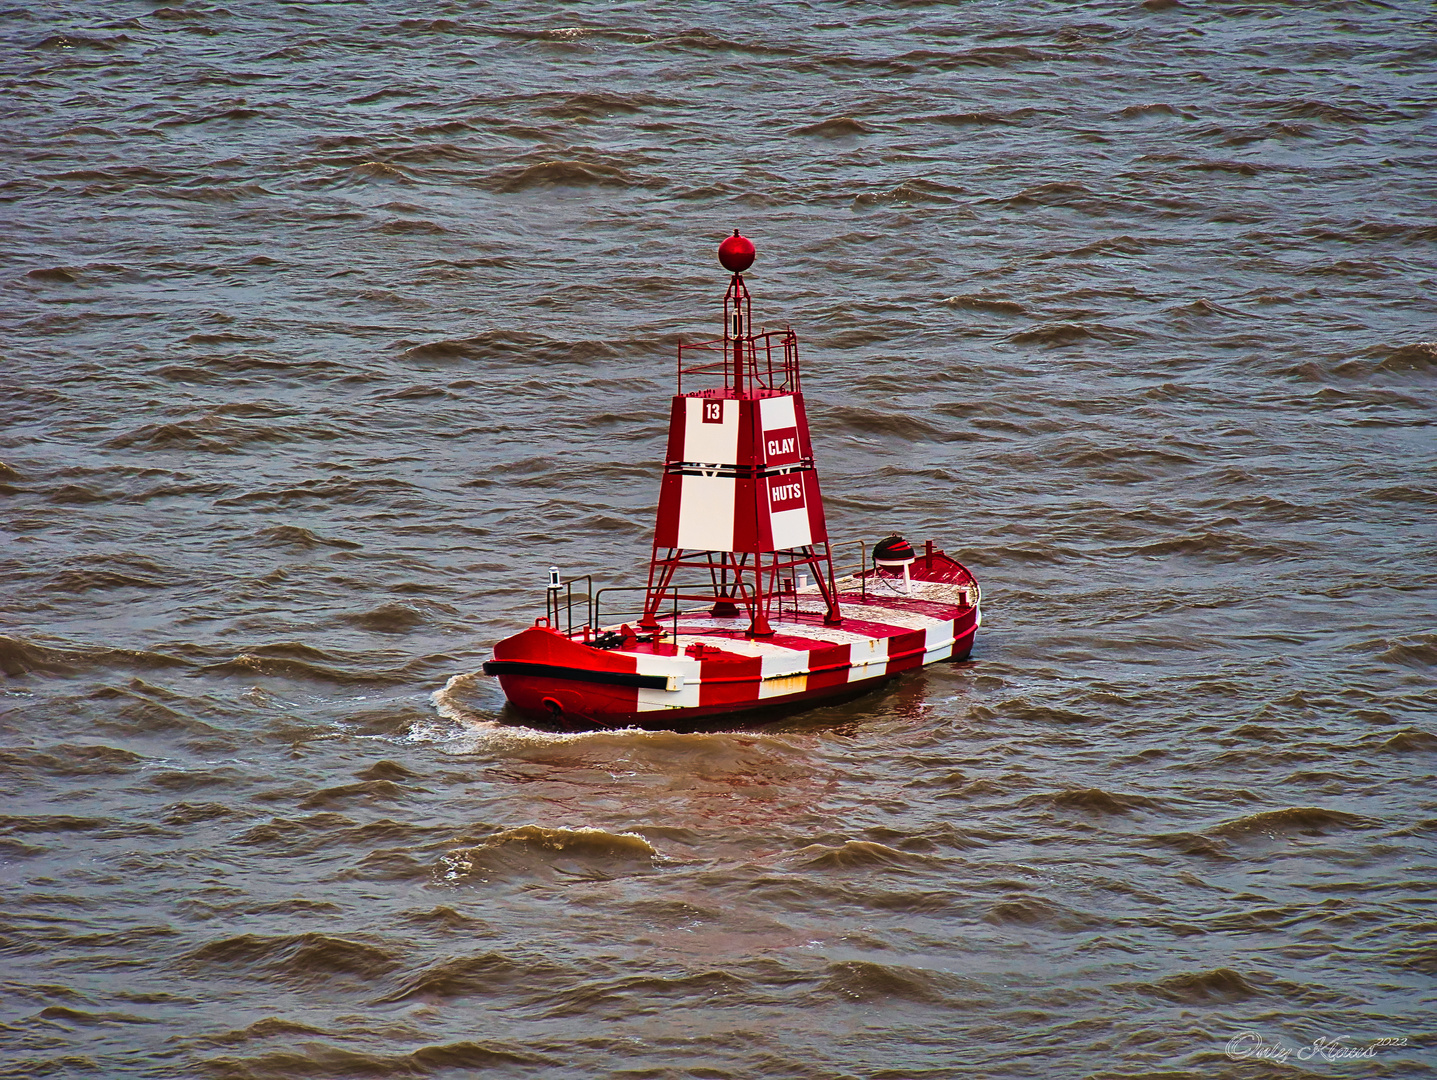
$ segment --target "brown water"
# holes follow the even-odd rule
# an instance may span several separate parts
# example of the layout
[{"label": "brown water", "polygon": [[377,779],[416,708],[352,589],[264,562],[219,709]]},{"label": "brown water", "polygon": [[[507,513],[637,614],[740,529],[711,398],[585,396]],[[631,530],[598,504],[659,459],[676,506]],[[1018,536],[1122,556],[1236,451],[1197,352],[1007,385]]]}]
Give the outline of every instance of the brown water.
[{"label": "brown water", "polygon": [[[577,5],[232,2],[222,6],[89,2],[17,5],[0,12],[4,73],[0,383],[0,770],[0,1075],[23,1077],[948,1077],[1410,1077],[1437,1073],[1434,1015],[1434,506],[1437,22],[1425,3]],[[757,241],[756,317],[799,330],[820,467],[837,536],[935,538],[980,574],[988,607],[972,663],[928,669],[860,701],[733,733],[549,735],[500,724],[502,697],[476,670],[493,641],[533,619],[548,564],[632,584],[646,559],[676,341],[718,332],[717,240],[736,226]],[[1293,1051],[1287,1063],[1232,1059],[1223,1048],[1244,1031]],[[1406,1038],[1366,1059],[1327,1061],[1297,1047]]]}]

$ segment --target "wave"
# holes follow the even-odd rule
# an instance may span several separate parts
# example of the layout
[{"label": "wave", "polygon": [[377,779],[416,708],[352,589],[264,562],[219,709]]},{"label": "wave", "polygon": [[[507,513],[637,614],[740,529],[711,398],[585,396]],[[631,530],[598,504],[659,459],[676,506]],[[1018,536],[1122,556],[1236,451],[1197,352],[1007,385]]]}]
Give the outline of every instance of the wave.
[{"label": "wave", "polygon": [[1242,310],[1225,306],[1203,298],[1200,298],[1189,303],[1168,308],[1169,312],[1186,316],[1195,316],[1199,317],[1217,315],[1232,318],[1253,318],[1254,316]]},{"label": "wave", "polygon": [[1416,372],[1431,374],[1437,373],[1437,342],[1419,342],[1392,349],[1376,366],[1376,370],[1387,372]]},{"label": "wave", "polygon": [[111,497],[90,486],[78,484],[65,484],[51,491],[46,497],[49,502],[64,505],[85,505],[109,501]]},{"label": "wave", "polygon": [[746,36],[740,40],[726,38],[701,28],[690,28],[680,33],[656,39],[649,43],[649,48],[678,51],[719,52],[748,53],[758,55],[792,55],[796,50],[770,45]]},{"label": "wave", "polygon": [[[214,415],[208,415],[192,420],[155,424],[147,424],[109,439],[105,445],[118,449],[181,450],[195,452],[231,454],[251,444],[281,444],[296,441],[300,436],[275,427],[242,423]],[[319,426],[306,425],[304,437],[337,438],[339,433]]]},{"label": "wave", "polygon": [[407,605],[395,603],[388,603],[366,611],[342,615],[341,619],[349,624],[371,632],[395,634],[408,632],[424,624],[427,620],[424,614]]},{"label": "wave", "polygon": [[430,400],[439,398],[446,399],[456,399],[460,396],[444,388],[426,385],[412,385],[399,390],[389,391],[376,391],[374,396],[382,400]]},{"label": "wave", "polygon": [[1005,112],[988,111],[984,110],[932,115],[918,118],[923,121],[955,126],[990,125],[1015,125],[1033,116],[1037,110],[1030,108],[1021,108]]},{"label": "wave", "polygon": [[1116,209],[1121,201],[1121,197],[1100,194],[1079,183],[1056,181],[1051,181],[1025,188],[1016,195],[994,200],[1011,207],[1022,208],[1037,206],[1056,206],[1073,208],[1097,216],[1104,216]]},{"label": "wave", "polygon": [[351,168],[343,175],[349,179],[360,182],[373,181],[393,182],[407,185],[416,182],[417,176],[413,171],[392,163],[377,161],[367,161]]},{"label": "wave", "polygon": [[[188,660],[154,651],[78,645],[54,646],[44,645],[18,636],[0,635],[0,671],[11,677],[29,674],[73,675],[92,670],[114,668],[118,669],[188,667]],[[133,682],[137,687],[146,688],[138,679]]]},{"label": "wave", "polygon": [[397,685],[408,681],[412,677],[402,670],[387,673],[338,668],[335,664],[338,658],[314,651],[328,662],[318,663],[311,659],[299,659],[284,655],[283,646],[260,646],[224,661],[203,666],[198,670],[211,675],[250,677],[261,676],[348,685]]},{"label": "wave", "polygon": [[0,831],[7,833],[55,833],[88,832],[109,828],[120,823],[113,819],[69,815],[0,815]]},{"label": "wave", "polygon": [[1182,854],[1221,860],[1232,860],[1234,857],[1225,843],[1218,839],[1191,832],[1174,832],[1153,835],[1145,839],[1152,844],[1177,851]]},{"label": "wave", "polygon": [[407,797],[408,790],[389,779],[369,779],[323,789],[314,792],[300,800],[296,805],[302,810],[324,810],[357,802],[367,804],[401,801]]},{"label": "wave", "polygon": [[1071,909],[1044,898],[1035,896],[1011,899],[996,903],[984,917],[984,921],[991,924],[1020,926],[1065,933],[1078,932],[1092,929],[1101,925],[1103,921],[1094,916]]},{"label": "wave", "polygon": [[[303,378],[311,374],[326,375],[334,374],[340,366],[332,361],[317,359],[294,363],[245,354],[212,354],[187,358],[182,362],[165,365],[156,369],[155,373],[161,378],[180,383],[210,383],[221,382],[233,385],[267,385],[275,375]],[[247,378],[251,373],[256,378]]]},{"label": "wave", "polygon": [[324,537],[299,526],[280,525],[264,529],[254,534],[261,547],[271,547],[290,548],[309,551],[327,547],[345,550],[359,550],[363,545],[357,542],[341,539]]},{"label": "wave", "polygon": [[333,1034],[329,1031],[309,1025],[276,1017],[267,1017],[252,1023],[245,1028],[197,1039],[199,1046],[231,1046],[254,1040],[273,1038],[293,1038],[297,1036],[324,1036]]},{"label": "wave", "polygon": [[613,833],[597,828],[546,828],[535,824],[499,832],[478,845],[453,851],[444,856],[436,869],[436,878],[442,882],[487,881],[496,878],[561,875],[602,879],[619,874],[631,874],[652,868],[659,854],[645,838],[635,833]]},{"label": "wave", "polygon": [[68,128],[56,133],[55,137],[60,138],[72,136],[93,135],[111,139],[117,139],[122,137],[119,133],[107,128],[95,125],[83,124]]},{"label": "wave", "polygon": [[1058,460],[1066,466],[1074,468],[1097,468],[1116,464],[1137,462],[1159,466],[1186,466],[1199,464],[1198,460],[1190,456],[1169,451],[1118,446],[1096,447],[1089,446],[1056,455]]},{"label": "wave", "polygon": [[1119,115],[1130,118],[1140,116],[1159,114],[1175,116],[1180,114],[1180,110],[1170,104],[1158,102],[1159,103],[1139,104],[1131,105],[1123,108]]},{"label": "wave", "polygon": [[225,804],[213,802],[196,804],[181,802],[167,806],[161,819],[165,824],[175,826],[184,826],[236,816],[236,811]]},{"label": "wave", "polygon": [[824,420],[836,429],[891,436],[903,440],[915,441],[926,440],[940,440],[948,434],[939,427],[910,413],[884,413],[871,409],[848,406],[840,406],[830,409]]},{"label": "wave", "polygon": [[1088,340],[1098,341],[1113,345],[1130,345],[1141,335],[1133,330],[1097,323],[1080,324],[1076,323],[1052,323],[1039,325],[1009,334],[1004,340],[1017,344],[1035,344],[1053,347],[1060,347]]},{"label": "wave", "polygon": [[223,108],[213,111],[198,111],[185,116],[155,121],[154,128],[160,128],[201,125],[217,121],[243,121],[267,115],[260,110],[238,105]]},{"label": "wave", "polygon": [[[881,205],[908,206],[930,204],[951,204],[955,202],[954,195],[961,193],[961,189],[919,178],[904,181],[890,189],[861,193],[854,198],[854,205],[859,207]],[[955,216],[968,216],[968,211],[954,211]]]},{"label": "wave", "polygon": [[1384,741],[1379,749],[1384,752],[1393,753],[1428,753],[1437,752],[1437,735],[1420,729],[1408,728],[1392,736]]},{"label": "wave", "polygon": [[1418,634],[1406,639],[1388,643],[1388,647],[1377,653],[1375,658],[1397,665],[1422,669],[1437,666],[1437,634]]},{"label": "wave", "polygon": [[831,963],[826,968],[822,987],[828,994],[854,1001],[879,1001],[895,999],[930,1004],[946,1003],[955,989],[976,985],[969,981],[945,974],[906,966],[854,960]]},{"label": "wave", "polygon": [[1046,253],[1038,258],[1065,257],[1080,257],[1096,255],[1133,255],[1146,253],[1163,241],[1152,238],[1137,238],[1127,235],[1120,235],[1096,241],[1071,249]]},{"label": "wave", "polygon": [[818,136],[829,138],[839,138],[873,133],[876,129],[852,117],[844,116],[823,121],[793,129],[792,134]]},{"label": "wave", "polygon": [[483,920],[460,912],[446,905],[438,905],[426,911],[409,911],[403,917],[404,921],[413,925],[446,931],[473,933],[488,929],[489,925]]},{"label": "wave", "polygon": [[1280,106],[1286,116],[1315,119],[1344,124],[1364,124],[1387,118],[1388,110],[1384,106],[1361,103],[1339,105],[1316,99],[1311,99]]},{"label": "wave", "polygon": [[985,294],[957,294],[942,301],[945,305],[992,312],[1007,315],[1019,315],[1026,314],[1026,308],[1017,301]]},{"label": "wave", "polygon": [[421,775],[397,762],[385,759],[378,762],[365,769],[355,773],[358,778],[364,780],[387,780],[400,782],[417,778]]},{"label": "wave", "polygon": [[133,41],[129,36],[122,34],[100,37],[89,36],[81,34],[70,33],[49,36],[29,47],[39,50],[67,50],[80,49],[104,51],[112,51]]},{"label": "wave", "polygon": [[303,934],[270,936],[246,934],[210,942],[187,953],[180,959],[180,967],[191,970],[216,969],[222,972],[246,971],[253,974],[278,976],[284,981],[302,985],[317,983],[339,976],[349,976],[374,981],[402,966],[400,958],[390,950],[365,942],[312,932]]},{"label": "wave", "polygon": [[451,120],[427,124],[422,124],[413,128],[411,134],[422,137],[458,135],[479,130],[471,124],[461,120]]},{"label": "wave", "polygon": [[262,196],[270,196],[275,194],[256,181],[228,184],[213,184],[155,189],[155,193],[164,197],[180,199],[186,201],[219,204],[233,203],[244,199]]},{"label": "wave", "polygon": [[569,96],[562,101],[536,110],[540,114],[559,119],[591,119],[613,115],[630,115],[639,113],[647,106],[655,104],[657,99],[645,94],[621,95],[604,92],[588,92]]},{"label": "wave", "polygon": [[80,279],[80,271],[75,267],[56,266],[32,269],[25,274],[27,278],[38,281],[62,283],[74,283]]},{"label": "wave", "polygon": [[1184,169],[1191,171],[1232,173],[1247,176],[1256,176],[1262,171],[1259,166],[1251,162],[1224,160],[1209,160],[1197,162],[1183,166]]},{"label": "wave", "polygon": [[1262,543],[1234,533],[1206,530],[1199,533],[1157,541],[1130,549],[1132,554],[1147,556],[1170,556],[1174,555],[1239,557],[1261,560],[1279,560],[1290,559],[1309,546],[1307,542],[1290,539],[1281,544]]},{"label": "wave", "polygon": [[[8,774],[19,782],[31,774],[42,773],[62,777],[101,775],[123,775],[131,772],[146,759],[142,755],[130,751],[100,744],[92,745],[57,744],[48,748],[6,749],[0,750],[0,774]],[[3,669],[3,654],[0,654],[0,669]],[[5,639],[0,639],[1,648]]]},{"label": "wave", "polygon": [[150,589],[166,588],[178,584],[183,578],[174,572],[138,555],[117,554],[85,557],[73,561],[70,565],[51,576],[46,584],[46,589],[67,593],[79,593],[131,588]]},{"label": "wave", "polygon": [[375,231],[387,235],[441,235],[449,232],[444,227],[430,220],[393,219],[375,227]]},{"label": "wave", "polygon": [[966,67],[980,67],[1003,68],[1016,64],[1061,60],[1061,54],[1044,52],[1025,46],[986,46],[956,51],[924,49],[912,50],[888,59],[868,62],[865,66],[884,66],[896,71],[915,72],[924,69],[943,71]]},{"label": "wave", "polygon": [[247,506],[263,503],[271,503],[282,506],[314,502],[322,504],[345,505],[390,505],[412,510],[428,506],[415,495],[420,490],[415,485],[390,477],[351,479],[333,477],[306,481],[293,486],[252,491],[215,501],[217,506]]},{"label": "wave", "polygon": [[[240,1057],[215,1057],[203,1061],[204,1072],[223,1076],[291,1080],[302,1077],[322,1077],[337,1080],[361,1080],[378,1077],[417,1077],[464,1072],[523,1069],[528,1075],[538,1075],[537,1070],[553,1071],[564,1067],[561,1059],[522,1046],[505,1044],[492,1040],[459,1042],[423,1046],[409,1053],[391,1054],[358,1051],[349,1047],[310,1042],[300,1043],[300,1049],[287,1049]],[[294,1043],[294,1034],[285,1036]]]},{"label": "wave", "polygon": [[1024,807],[1047,806],[1055,809],[1107,815],[1125,815],[1135,811],[1162,808],[1163,804],[1156,800],[1137,795],[1114,793],[1098,788],[1072,789],[1051,794],[1030,796],[1022,800],[1019,805]]},{"label": "wave", "polygon": [[150,1024],[164,1022],[154,1018],[110,1011],[98,1012],[86,1011],[64,1006],[50,1006],[43,1009],[36,1015],[41,1019],[62,1024],[70,1024],[86,1026],[105,1024]]},{"label": "wave", "polygon": [[831,848],[817,843],[793,852],[800,865],[808,868],[825,870],[876,869],[914,867],[931,867],[935,860],[930,856],[906,852],[874,841],[846,840],[841,846]]},{"label": "wave", "polygon": [[565,341],[526,331],[499,329],[491,329],[467,338],[442,340],[424,343],[399,343],[407,346],[401,354],[403,359],[448,361],[459,360],[519,359],[537,362],[584,362],[621,356],[620,347],[614,343],[590,339]]},{"label": "wave", "polygon": [[1296,835],[1321,836],[1334,832],[1376,828],[1381,824],[1370,818],[1347,812],[1316,807],[1290,807],[1247,815],[1220,824],[1208,830],[1212,835],[1238,839],[1255,836],[1279,837]]},{"label": "wave", "polygon": [[486,183],[498,193],[515,193],[537,188],[568,186],[578,187],[593,186],[635,187],[643,185],[621,169],[611,166],[572,160],[544,162],[495,174]]},{"label": "wave", "polygon": [[516,960],[495,952],[479,955],[446,959],[405,977],[394,990],[378,999],[377,1003],[388,1004],[411,1000],[441,1001],[470,996],[492,996],[513,988],[524,989],[572,982],[577,973],[554,961],[543,959],[525,962]]},{"label": "wave", "polygon": [[1333,224],[1317,226],[1303,230],[1303,235],[1319,241],[1334,241],[1353,244],[1362,244],[1372,241],[1394,241],[1427,244],[1437,239],[1437,225],[1424,224],[1418,225],[1376,221],[1357,220],[1341,226]]},{"label": "wave", "polygon": [[1219,1005],[1244,1001],[1260,995],[1261,991],[1239,973],[1229,968],[1218,968],[1210,970],[1169,976],[1150,983],[1139,983],[1135,987],[1139,992],[1174,1003],[1188,1005]]}]

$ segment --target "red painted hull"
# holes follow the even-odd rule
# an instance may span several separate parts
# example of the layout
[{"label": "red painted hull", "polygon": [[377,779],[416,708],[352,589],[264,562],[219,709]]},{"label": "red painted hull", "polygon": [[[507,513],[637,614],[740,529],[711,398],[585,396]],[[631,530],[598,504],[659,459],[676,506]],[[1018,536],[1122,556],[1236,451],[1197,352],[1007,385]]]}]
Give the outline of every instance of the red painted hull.
[{"label": "red painted hull", "polygon": [[845,618],[839,626],[825,625],[821,600],[813,594],[794,596],[791,608],[772,620],[774,634],[757,639],[747,633],[748,619],[716,618],[706,611],[685,612],[656,641],[626,639],[620,646],[602,649],[544,626],[535,626],[498,643],[485,671],[496,676],[509,702],[526,716],[567,726],[672,729],[711,725],[716,719],[757,710],[802,708],[867,692],[903,672],[931,663],[968,657],[981,619],[976,582],[965,568],[937,552],[927,569],[914,568],[912,595],[900,595],[892,578],[847,579],[847,584],[866,584],[866,596],[852,591],[839,593]]}]

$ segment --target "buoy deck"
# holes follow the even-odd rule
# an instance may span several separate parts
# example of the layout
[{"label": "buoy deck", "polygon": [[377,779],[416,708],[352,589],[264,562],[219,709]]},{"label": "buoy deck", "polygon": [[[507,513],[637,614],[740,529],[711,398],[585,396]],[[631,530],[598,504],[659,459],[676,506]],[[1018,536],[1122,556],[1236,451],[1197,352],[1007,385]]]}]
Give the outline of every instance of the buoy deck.
[{"label": "buoy deck", "polygon": [[[630,634],[616,647],[598,648],[575,636],[537,625],[498,644],[486,671],[497,676],[507,697],[520,710],[538,717],[605,726],[679,727],[685,722],[759,707],[798,704],[867,688],[903,671],[967,655],[981,618],[976,582],[960,567],[961,575],[943,574],[941,580],[923,580],[916,572],[908,596],[893,579],[848,577],[837,579],[844,616],[841,625],[826,625],[824,600],[813,585],[786,596],[773,622],[773,635],[752,637],[749,617],[715,617],[707,609],[679,611],[656,636]],[[590,641],[624,630],[619,624],[590,633]]]}]

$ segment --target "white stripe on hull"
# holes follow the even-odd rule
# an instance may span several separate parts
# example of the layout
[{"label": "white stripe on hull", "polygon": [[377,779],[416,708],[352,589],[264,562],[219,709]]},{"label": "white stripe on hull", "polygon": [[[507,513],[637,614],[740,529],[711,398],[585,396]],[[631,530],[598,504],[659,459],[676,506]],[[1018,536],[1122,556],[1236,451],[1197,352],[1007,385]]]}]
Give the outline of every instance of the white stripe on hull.
[{"label": "white stripe on hull", "polygon": [[[677,676],[675,689],[666,690],[642,688],[637,691],[637,709],[642,712],[697,708],[701,705],[702,663],[684,652],[690,645],[697,643],[761,660],[759,677],[753,683],[754,701],[779,699],[806,692],[814,661],[812,649],[791,647],[771,641],[721,636],[722,631],[741,631],[747,628],[747,619],[714,619],[703,612],[680,614],[680,626],[702,620],[717,633],[680,633],[676,642],[680,655],[667,657],[615,649],[615,655],[633,656],[639,674]],[[891,637],[873,637],[819,624],[775,621],[776,632],[834,645],[848,645],[847,680],[849,685],[880,679],[889,672]],[[955,645],[956,619],[937,619],[897,609],[846,602],[845,609],[852,618],[891,625],[905,632],[923,631],[923,666],[949,658]],[[982,613],[975,612],[975,630]]]}]

